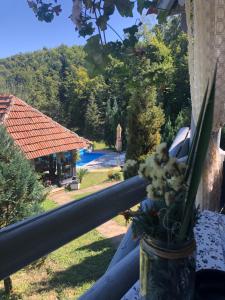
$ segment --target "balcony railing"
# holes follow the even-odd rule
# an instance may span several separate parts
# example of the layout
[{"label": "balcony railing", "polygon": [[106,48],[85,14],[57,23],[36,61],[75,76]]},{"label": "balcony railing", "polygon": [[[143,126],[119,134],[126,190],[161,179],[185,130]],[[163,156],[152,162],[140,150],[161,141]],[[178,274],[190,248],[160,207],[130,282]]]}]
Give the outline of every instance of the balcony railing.
[{"label": "balcony railing", "polygon": [[[128,209],[144,200],[146,196],[145,190],[147,183],[144,179],[137,176],[106,189],[83,198],[77,201],[73,201],[49,212],[25,220],[4,228],[0,230],[0,280],[5,278],[34,261],[46,255],[74,239],[79,237],[84,234],[109,220],[121,212]],[[107,272],[101,279],[99,279],[93,288],[80,298],[82,299],[95,299],[99,300],[114,299],[120,299],[126,292],[136,281],[138,277],[138,255],[139,253],[137,244],[133,243],[130,247],[127,247],[123,255],[116,255],[111,263]],[[184,128],[178,135],[171,148],[171,154],[183,156],[184,154],[180,147],[182,140],[187,137],[188,128]],[[129,239],[130,232],[129,230],[120,248],[125,248],[124,246]]]}]

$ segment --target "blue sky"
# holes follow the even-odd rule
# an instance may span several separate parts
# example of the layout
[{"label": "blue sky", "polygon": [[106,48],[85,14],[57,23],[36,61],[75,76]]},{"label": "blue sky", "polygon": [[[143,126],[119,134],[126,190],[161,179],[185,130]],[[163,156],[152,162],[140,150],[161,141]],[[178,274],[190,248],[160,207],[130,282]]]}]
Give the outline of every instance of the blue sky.
[{"label": "blue sky", "polygon": [[[1,42],[0,49],[0,58],[4,58],[14,54],[28,52],[41,49],[44,47],[52,48],[64,44],[69,46],[74,45],[81,45],[85,43],[85,39],[78,36],[71,21],[68,17],[71,13],[72,4],[72,0],[63,0],[59,1],[62,5],[63,10],[60,16],[55,18],[52,23],[41,22],[37,20],[32,10],[28,6],[26,0],[1,0],[0,20],[1,24],[0,29]],[[121,18],[117,12],[111,19],[110,24],[119,33],[123,35],[122,29],[132,25],[141,17],[137,14],[132,18]],[[115,40],[116,38],[115,34],[110,30],[107,31],[107,40]]]}]

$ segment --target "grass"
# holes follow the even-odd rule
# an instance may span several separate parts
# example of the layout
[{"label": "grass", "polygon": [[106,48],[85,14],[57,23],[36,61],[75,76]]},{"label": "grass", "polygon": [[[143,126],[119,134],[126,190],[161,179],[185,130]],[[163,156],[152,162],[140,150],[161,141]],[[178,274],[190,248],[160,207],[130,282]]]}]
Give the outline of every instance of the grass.
[{"label": "grass", "polygon": [[127,224],[125,219],[124,216],[120,215],[118,215],[112,219],[119,225],[124,226],[128,226],[128,224]]},{"label": "grass", "polygon": [[94,150],[108,150],[109,148],[105,143],[104,141],[99,141],[101,142],[94,141],[94,145],[92,146],[94,146]]},{"label": "grass", "polygon": [[[13,285],[14,292],[11,297],[4,297],[3,282],[0,282],[0,299],[5,300],[27,299],[38,300],[52,299],[63,300],[78,299],[105,271],[115,251],[112,246],[110,239],[103,238],[97,231],[94,230],[71,242],[52,253],[48,255],[42,264],[37,268],[30,266],[12,275]],[[42,204],[43,209],[46,211],[57,207],[57,205],[54,201],[47,199]],[[77,200],[85,196],[90,193],[86,193],[76,197]]]},{"label": "grass", "polygon": [[75,196],[71,194],[71,200],[80,200],[80,199],[89,195],[93,193],[94,192],[86,192],[88,193],[84,193],[76,196],[75,194]]},{"label": "grass", "polygon": [[82,189],[93,186],[94,185],[98,185],[107,182],[108,176],[108,171],[103,171],[101,172],[90,172],[86,175],[85,175],[81,184],[80,187]]},{"label": "grass", "polygon": [[43,201],[41,205],[42,209],[45,211],[51,210],[57,207],[58,206],[54,201],[50,199],[47,199]]},{"label": "grass", "polygon": [[[76,299],[86,291],[105,271],[114,253],[114,251],[109,240],[102,238],[97,231],[92,231],[78,239],[73,241],[49,255],[47,257],[43,264],[38,268],[27,268],[18,272],[11,277],[13,281],[14,291],[14,295],[12,295],[11,299],[33,299],[37,300],[54,299],[63,300]],[[1,281],[0,286],[0,299],[4,299],[3,284]]]},{"label": "grass", "polygon": [[[117,215],[117,216],[112,219],[119,225],[124,226],[129,226],[130,224],[129,222],[128,225],[124,217],[125,216],[119,215]],[[136,205],[135,206],[131,208],[131,210],[136,211],[139,207],[140,205],[138,204]]]},{"label": "grass", "polygon": [[[108,169],[100,171],[94,171],[90,172],[84,176],[83,180],[80,186],[81,189],[87,188],[95,185],[99,185],[103,183],[109,182],[108,179],[108,173],[111,172],[117,172],[121,169],[117,168],[113,168],[115,169]],[[121,176],[122,181],[123,179],[123,172],[120,172]]]}]

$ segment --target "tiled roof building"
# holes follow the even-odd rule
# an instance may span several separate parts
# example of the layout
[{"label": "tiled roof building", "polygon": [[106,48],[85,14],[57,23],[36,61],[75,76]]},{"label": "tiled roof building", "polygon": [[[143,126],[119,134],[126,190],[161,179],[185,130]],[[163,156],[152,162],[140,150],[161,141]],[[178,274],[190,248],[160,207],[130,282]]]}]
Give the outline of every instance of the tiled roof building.
[{"label": "tiled roof building", "polygon": [[47,116],[18,98],[12,95],[0,95],[0,124],[4,124],[8,132],[24,153],[28,159],[32,159],[56,153],[79,149],[87,147],[90,142],[62,126]]}]

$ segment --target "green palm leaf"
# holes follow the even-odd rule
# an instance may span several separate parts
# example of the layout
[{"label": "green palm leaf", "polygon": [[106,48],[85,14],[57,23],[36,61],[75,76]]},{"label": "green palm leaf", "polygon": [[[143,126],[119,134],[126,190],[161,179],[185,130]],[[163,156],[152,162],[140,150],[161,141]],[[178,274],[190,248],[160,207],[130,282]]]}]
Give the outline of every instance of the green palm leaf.
[{"label": "green palm leaf", "polygon": [[188,166],[186,174],[187,191],[186,194],[185,201],[184,216],[179,236],[179,240],[185,240],[188,235],[193,217],[193,212],[195,200],[197,192],[201,177],[203,167],[206,156],[208,149],[212,128],[214,107],[216,78],[217,64],[216,64],[211,81],[207,86],[202,105],[196,129],[191,148],[189,153],[188,162]]}]

